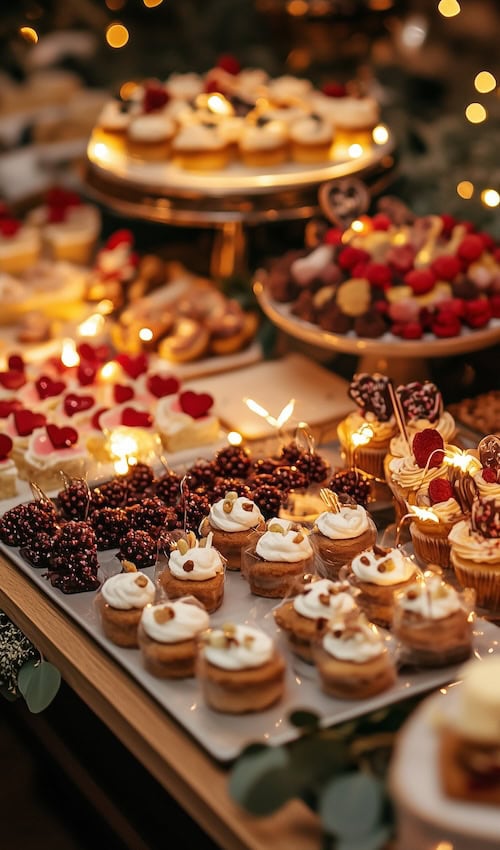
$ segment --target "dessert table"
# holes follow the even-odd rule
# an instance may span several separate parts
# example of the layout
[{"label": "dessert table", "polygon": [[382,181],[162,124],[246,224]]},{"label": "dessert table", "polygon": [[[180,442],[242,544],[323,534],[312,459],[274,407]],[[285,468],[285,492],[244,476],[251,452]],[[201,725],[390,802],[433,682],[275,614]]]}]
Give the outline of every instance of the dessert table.
[{"label": "dessert table", "polygon": [[135,757],[210,836],[225,850],[263,850],[272,845],[277,850],[299,847],[303,850],[319,850],[321,843],[321,829],[318,819],[304,804],[295,800],[270,817],[259,819],[252,818],[234,804],[227,792],[227,771],[211,758],[190,737],[115,661],[45,596],[5,558],[0,556],[0,607],[60,671],[63,679],[120,740]]}]

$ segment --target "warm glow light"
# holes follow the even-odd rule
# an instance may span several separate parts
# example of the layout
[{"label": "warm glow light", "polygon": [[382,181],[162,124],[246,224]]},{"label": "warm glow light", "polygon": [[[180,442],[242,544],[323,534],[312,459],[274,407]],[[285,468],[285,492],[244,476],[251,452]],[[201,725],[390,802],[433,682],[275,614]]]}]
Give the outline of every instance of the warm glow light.
[{"label": "warm glow light", "polygon": [[295,405],[295,400],[293,397],[283,408],[279,414],[276,421],[278,428],[282,428],[292,415]]},{"label": "warm glow light", "polygon": [[474,85],[477,91],[481,93],[487,93],[492,91],[496,88],[497,84],[496,77],[495,79],[494,75],[487,71],[480,71],[476,76],[474,81]]},{"label": "warm glow light", "polygon": [[487,112],[485,108],[482,104],[476,102],[472,102],[466,107],[465,114],[468,120],[472,123],[480,123],[487,119]]},{"label": "warm glow light", "polygon": [[385,11],[391,8],[393,5],[394,0],[369,0],[369,7],[374,11]]},{"label": "warm glow light", "polygon": [[94,155],[99,159],[108,164],[112,159],[110,150],[107,145],[101,142],[94,143],[93,149]]},{"label": "warm glow light", "polygon": [[19,34],[27,41],[35,45],[38,42],[39,38],[38,34],[34,28],[26,26],[24,26],[19,29]]},{"label": "warm glow light", "polygon": [[462,198],[467,200],[473,197],[474,190],[474,186],[472,182],[466,180],[459,182],[456,188],[457,194]]},{"label": "warm glow light", "polygon": [[303,0],[289,0],[286,7],[288,14],[295,16],[302,16],[306,14],[309,10],[308,3]]},{"label": "warm glow light", "polygon": [[95,313],[90,316],[78,326],[78,332],[81,337],[95,337],[103,327],[105,321],[102,315]]},{"label": "warm glow light", "polygon": [[499,192],[493,189],[485,189],[481,194],[481,200],[484,205],[492,208],[497,207],[500,203],[500,196]]},{"label": "warm glow light", "polygon": [[363,156],[363,147],[359,144],[356,143],[349,146],[348,151],[349,156],[354,159]]},{"label": "warm glow light", "polygon": [[374,435],[372,428],[368,425],[364,423],[358,431],[354,432],[351,436],[351,441],[354,447],[357,448],[370,442]]},{"label": "warm glow light", "polygon": [[99,313],[104,316],[109,314],[113,312],[114,308],[113,302],[109,299],[103,299],[97,304],[96,308]]},{"label": "warm glow light", "polygon": [[401,41],[405,47],[415,50],[422,46],[427,36],[428,27],[426,19],[418,14],[408,19],[403,25],[401,33]]},{"label": "warm glow light", "polygon": [[453,17],[460,13],[461,9],[459,2],[456,0],[440,0],[438,7],[438,12],[445,17]]},{"label": "warm glow light", "polygon": [[137,83],[133,81],[125,81],[121,86],[119,92],[120,96],[123,100],[127,100],[131,98],[133,94],[137,87]]},{"label": "warm glow light", "polygon": [[144,5],[148,8],[154,8],[160,5],[164,1],[162,0],[143,0]]},{"label": "warm glow light", "polygon": [[384,144],[388,141],[389,137],[389,133],[388,128],[384,125],[377,125],[372,132],[372,137],[375,143],[380,145]]},{"label": "warm glow light", "polygon": [[126,0],[105,0],[105,3],[108,9],[112,11],[117,11],[123,8],[126,2]]},{"label": "warm glow light", "polygon": [[75,342],[71,339],[63,339],[61,354],[61,363],[68,368],[77,366],[80,362],[80,358],[76,348]]},{"label": "warm glow light", "polygon": [[118,49],[124,47],[127,43],[129,39],[129,33],[127,29],[123,24],[118,23],[114,23],[109,25],[106,31],[106,40],[110,47]]},{"label": "warm glow light", "polygon": [[129,465],[126,457],[124,457],[119,459],[114,462],[114,470],[117,475],[126,475],[129,469]]},{"label": "warm glow light", "polygon": [[454,446],[448,446],[445,451],[444,462],[450,466],[458,468],[463,472],[468,472],[469,475],[473,475],[479,471],[482,467],[480,461],[472,455]]},{"label": "warm glow light", "polygon": [[250,398],[243,398],[244,402],[250,410],[266,420],[271,426],[280,429],[288,420],[292,414],[295,404],[295,399],[290,399],[276,418],[269,413],[264,407],[254,400]]},{"label": "warm glow light", "polygon": [[104,382],[112,382],[116,381],[119,377],[121,372],[121,368],[119,364],[115,361],[109,361],[102,366],[99,373],[100,379]]},{"label": "warm glow light", "polygon": [[243,400],[244,402],[250,410],[263,418],[268,418],[270,415],[268,411],[256,401],[250,398],[244,398]]},{"label": "warm glow light", "polygon": [[[447,841],[442,841],[436,846],[435,850],[454,850],[454,846],[451,842]],[[446,694],[446,689],[444,689],[440,692]]]},{"label": "warm glow light", "polygon": [[222,94],[214,93],[209,95],[207,102],[208,109],[215,114],[220,115],[232,115],[234,112],[232,105]]},{"label": "warm glow light", "polygon": [[159,453],[161,444],[158,435],[148,432],[143,429],[121,426],[110,431],[106,445],[107,452],[114,463],[115,471],[119,474],[124,474],[128,471],[129,467],[137,464],[140,458],[147,462],[154,455]]},{"label": "warm glow light", "polygon": [[154,335],[152,330],[150,328],[144,327],[139,330],[139,338],[144,342],[148,342],[152,340]]},{"label": "warm glow light", "polygon": [[423,521],[430,521],[438,523],[439,519],[435,512],[430,508],[425,508],[419,507],[415,505],[409,505],[409,511]]},{"label": "warm glow light", "polygon": [[364,224],[361,220],[355,219],[357,220],[352,221],[351,226],[352,230],[356,232],[357,233],[361,233],[364,229]]},{"label": "warm glow light", "polygon": [[227,435],[227,439],[229,444],[235,446],[241,445],[243,441],[243,437],[239,432],[235,431],[230,431]]}]

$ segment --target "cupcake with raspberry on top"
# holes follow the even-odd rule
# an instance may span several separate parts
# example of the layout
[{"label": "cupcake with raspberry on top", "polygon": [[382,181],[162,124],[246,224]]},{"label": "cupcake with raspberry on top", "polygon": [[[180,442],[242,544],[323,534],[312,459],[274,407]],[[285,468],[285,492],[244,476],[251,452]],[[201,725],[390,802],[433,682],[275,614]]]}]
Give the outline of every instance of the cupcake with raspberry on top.
[{"label": "cupcake with raspberry on top", "polygon": [[415,553],[419,560],[425,564],[433,563],[445,568],[450,567],[450,546],[448,540],[448,535],[454,524],[463,519],[463,512],[459,503],[453,496],[453,488],[448,478],[437,478],[430,481],[428,489],[428,499],[429,507],[420,514],[416,514],[410,525],[410,532]]}]

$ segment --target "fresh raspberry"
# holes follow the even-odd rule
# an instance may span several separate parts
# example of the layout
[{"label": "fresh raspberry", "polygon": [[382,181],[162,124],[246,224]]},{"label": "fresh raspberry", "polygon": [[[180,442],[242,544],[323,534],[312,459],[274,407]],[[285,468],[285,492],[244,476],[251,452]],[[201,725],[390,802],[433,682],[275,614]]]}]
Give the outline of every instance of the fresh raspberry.
[{"label": "fresh raspberry", "polygon": [[494,468],[490,467],[484,467],[481,474],[484,481],[488,483],[497,483],[497,472]]},{"label": "fresh raspberry", "polygon": [[[127,244],[132,246],[134,242],[134,238],[132,232],[127,229],[119,229],[110,236],[106,242],[106,248],[112,250],[122,244]],[[115,358],[119,361],[120,363],[119,358]]]},{"label": "fresh raspberry", "polygon": [[489,301],[486,299],[479,298],[473,300],[467,301],[465,305],[465,315],[464,322],[470,327],[476,329],[486,326],[492,317],[492,310]]},{"label": "fresh raspberry", "polygon": [[453,489],[451,483],[446,479],[437,478],[432,480],[429,485],[428,491],[431,505],[433,505],[439,502],[444,502],[453,497]]},{"label": "fresh raspberry", "polygon": [[373,229],[377,231],[386,231],[392,226],[392,222],[389,216],[384,213],[377,213],[372,217],[371,221]]},{"label": "fresh raspberry", "polygon": [[460,335],[461,325],[460,319],[450,310],[439,310],[432,321],[431,328],[435,335],[440,338],[446,338]]},{"label": "fresh raspberry", "polygon": [[458,257],[451,255],[444,255],[436,258],[432,263],[431,268],[434,273],[437,280],[447,281],[451,281],[462,271],[462,266]]},{"label": "fresh raspberry", "polygon": [[473,262],[480,257],[484,249],[484,243],[480,236],[476,234],[467,234],[459,245],[457,253],[459,258],[469,263]]},{"label": "fresh raspberry", "polygon": [[389,250],[386,257],[387,262],[397,274],[404,275],[412,269],[415,257],[415,249],[409,244],[403,245],[393,245]]},{"label": "fresh raspberry", "polygon": [[374,302],[373,306],[376,311],[382,315],[387,315],[389,308],[389,304],[386,300],[382,299],[378,299],[378,300]]},{"label": "fresh raspberry", "polygon": [[329,228],[326,232],[324,238],[324,242],[329,245],[332,245],[336,246],[342,244],[342,230],[339,228]]},{"label": "fresh raspberry", "polygon": [[341,83],[334,81],[324,83],[321,89],[322,92],[325,96],[335,98],[341,98],[347,96],[347,90],[345,85]]},{"label": "fresh raspberry", "polygon": [[366,277],[372,286],[375,286],[383,290],[391,286],[392,282],[392,272],[389,266],[381,263],[367,263],[364,270],[364,277]]},{"label": "fresh raspberry", "polygon": [[420,307],[415,298],[406,298],[389,305],[388,310],[388,314],[395,323],[400,323],[405,324],[409,322],[413,322],[419,320]]},{"label": "fresh raspberry", "polygon": [[442,223],[442,235],[448,237],[452,234],[451,233],[457,222],[457,220],[452,216],[448,214],[443,214],[440,216]]},{"label": "fresh raspberry", "polygon": [[444,454],[444,444],[443,439],[440,434],[436,429],[428,428],[416,433],[413,439],[412,446],[413,454],[417,463],[420,468],[424,468],[428,465],[429,468],[438,467],[443,462]]},{"label": "fresh raspberry", "polygon": [[404,278],[405,284],[411,287],[412,290],[415,295],[422,295],[432,290],[435,284],[435,277],[433,272],[429,269],[414,269],[407,273]]},{"label": "fresh raspberry", "polygon": [[461,298],[447,298],[439,302],[439,306],[441,310],[449,310],[462,320],[465,316],[466,310],[466,301]]},{"label": "fresh raspberry", "polygon": [[423,328],[420,323],[415,321],[416,322],[409,322],[402,326],[401,332],[400,336],[404,339],[411,340],[420,339],[423,335]]},{"label": "fresh raspberry", "polygon": [[492,317],[496,318],[500,318],[500,294],[495,294],[490,297],[490,305],[492,313]]},{"label": "fresh raspberry", "polygon": [[166,89],[160,85],[151,84],[146,87],[143,99],[143,109],[145,113],[150,113],[158,110],[164,107],[170,99],[170,97]]},{"label": "fresh raspberry", "polygon": [[338,263],[341,268],[348,271],[352,270],[357,264],[365,262],[370,259],[370,255],[364,250],[355,248],[351,246],[346,246],[339,254],[338,259]]},{"label": "fresh raspberry", "polygon": [[239,62],[235,56],[231,54],[224,54],[219,57],[215,66],[221,69],[232,75],[237,75],[241,70],[241,66]]},{"label": "fresh raspberry", "polygon": [[494,258],[497,263],[500,263],[500,247],[499,247],[495,249],[493,253]]},{"label": "fresh raspberry", "polygon": [[484,248],[490,251],[495,248],[495,241],[490,234],[485,232],[480,232],[482,233],[477,234],[481,239],[483,243]]},{"label": "fresh raspberry", "polygon": [[8,369],[17,371],[24,372],[25,368],[25,364],[22,355],[18,354],[13,354],[8,357]]},{"label": "fresh raspberry", "polygon": [[13,218],[5,218],[0,220],[0,232],[2,236],[7,237],[14,237],[17,233],[21,226],[21,222]]},{"label": "fresh raspberry", "polygon": [[203,91],[208,94],[213,93],[217,93],[225,95],[226,93],[216,77],[210,77],[206,79],[204,84]]}]

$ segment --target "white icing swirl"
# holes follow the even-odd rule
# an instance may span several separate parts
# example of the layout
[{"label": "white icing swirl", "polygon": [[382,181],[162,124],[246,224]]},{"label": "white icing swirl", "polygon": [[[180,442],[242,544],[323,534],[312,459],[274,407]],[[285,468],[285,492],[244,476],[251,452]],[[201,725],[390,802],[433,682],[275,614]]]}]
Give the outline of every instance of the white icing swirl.
[{"label": "white icing swirl", "polygon": [[288,131],[286,126],[283,122],[276,120],[272,120],[262,126],[256,125],[250,125],[243,128],[239,142],[241,149],[245,151],[256,150],[267,150],[279,147],[287,142],[288,136]]},{"label": "white icing swirl", "polygon": [[481,497],[494,498],[500,498],[500,482],[489,482],[485,481],[482,475],[482,469],[473,476],[474,482]]},{"label": "white icing swirl", "polygon": [[203,81],[200,75],[191,71],[187,73],[174,73],[169,76],[166,83],[168,92],[172,97],[188,101],[193,99],[203,91]]},{"label": "white icing swirl", "polygon": [[175,130],[175,125],[172,119],[166,115],[161,113],[152,113],[136,117],[130,124],[128,128],[128,135],[130,139],[136,141],[151,142],[160,141],[171,138]]},{"label": "white icing swirl", "polygon": [[[228,513],[224,511],[225,498],[220,500],[210,507],[209,520],[211,526],[216,529],[228,532],[235,532],[245,530],[256,527],[263,519],[259,509],[255,503],[244,497],[239,497],[231,502],[231,511]],[[245,508],[250,505],[251,509]]]},{"label": "white icing swirl", "polygon": [[433,620],[443,619],[462,608],[460,598],[456,590],[450,585],[442,581],[439,576],[432,576],[421,582],[416,582],[408,587],[408,589],[397,594],[397,605],[405,611],[414,612],[425,618]]},{"label": "white icing swirl", "polygon": [[231,640],[224,640],[225,633],[223,629],[216,629],[211,633],[210,642],[206,643],[203,650],[206,660],[213,665],[226,670],[239,670],[263,666],[272,658],[274,650],[273,641],[268,635],[258,629],[245,625],[235,625]]},{"label": "white icing swirl", "polygon": [[[445,411],[436,422],[431,423],[425,419],[419,419],[408,422],[406,426],[409,438],[411,442],[416,433],[429,428],[436,429],[441,435],[445,444],[449,443],[456,433],[456,429],[455,420],[449,412]],[[406,442],[400,434],[391,439],[390,448],[391,454],[397,457],[402,457],[408,454],[408,448]]]},{"label": "white icing swirl", "polygon": [[283,75],[269,81],[268,86],[268,92],[271,99],[279,103],[285,103],[306,97],[312,88],[311,82],[291,75]]},{"label": "white icing swirl", "polygon": [[318,516],[315,523],[320,533],[331,539],[351,539],[359,536],[372,527],[372,522],[366,510],[360,504],[352,507],[342,506],[339,512],[325,511]]},{"label": "white icing swirl", "polygon": [[333,615],[344,614],[357,608],[355,600],[342,582],[334,582],[326,578],[305,585],[304,592],[295,597],[293,601],[293,606],[296,612],[309,619],[326,618],[330,619]]},{"label": "white icing swirl", "polygon": [[115,575],[108,578],[102,587],[102,594],[105,601],[110,607],[121,610],[130,610],[136,608],[141,608],[153,602],[155,594],[155,587],[152,581],[142,573],[138,572],[128,572]]},{"label": "white icing swirl", "polygon": [[293,527],[291,522],[273,517],[268,523],[268,529],[277,524],[283,529],[283,533],[268,530],[261,535],[256,545],[256,554],[266,561],[296,563],[307,559],[312,556],[313,552],[306,530]]},{"label": "white icing swirl", "polygon": [[335,125],[350,130],[370,128],[374,126],[379,120],[379,106],[375,99],[368,97],[359,98],[351,97],[336,98],[336,104]]},{"label": "white icing swirl", "polygon": [[327,144],[332,141],[332,128],[325,122],[311,116],[307,116],[294,122],[290,128],[290,137],[293,141],[308,144]]},{"label": "white icing swirl", "polygon": [[[209,615],[205,610],[197,605],[185,602],[180,599],[159,605],[148,605],[144,608],[141,619],[141,625],[148,637],[161,643],[175,643],[192,639],[199,633],[209,627]],[[169,609],[173,614],[169,619],[161,616],[163,609]]]},{"label": "white icing swirl", "polygon": [[381,655],[384,650],[384,641],[376,626],[360,617],[356,624],[355,630],[348,628],[344,630],[342,622],[331,624],[330,628],[323,637],[322,644],[325,651],[339,660],[360,663],[366,662]]},{"label": "white icing swirl", "polygon": [[429,467],[426,469],[419,466],[412,455],[406,455],[403,457],[396,457],[391,460],[389,464],[389,468],[393,483],[397,484],[405,490],[419,491],[421,490],[426,491],[430,482],[437,477],[446,478],[448,473],[448,468],[447,464],[443,463],[436,467]]},{"label": "white icing swirl", "polygon": [[178,579],[190,581],[204,581],[210,579],[223,572],[223,561],[219,552],[210,545],[200,547],[197,540],[196,546],[188,549],[183,555],[178,549],[172,550],[169,557],[169,568],[171,573]]},{"label": "white icing swirl", "polygon": [[210,150],[216,150],[223,149],[226,144],[219,134],[217,128],[207,127],[205,125],[193,123],[182,127],[175,138],[173,144],[174,149],[179,151]]},{"label": "white icing swirl", "polygon": [[436,503],[432,505],[432,510],[441,522],[446,523],[453,523],[462,518],[463,512],[458,502],[454,498],[450,498],[445,501]]},{"label": "white icing swirl", "polygon": [[416,569],[415,564],[398,549],[391,549],[388,554],[378,556],[373,549],[368,549],[356,556],[353,560],[351,566],[352,572],[362,581],[382,586],[390,586],[407,581],[415,574]]},{"label": "white icing swirl", "polygon": [[500,563],[500,538],[486,538],[472,529],[470,521],[462,520],[453,526],[448,536],[452,551],[459,557],[479,564],[483,563],[494,565]]}]

